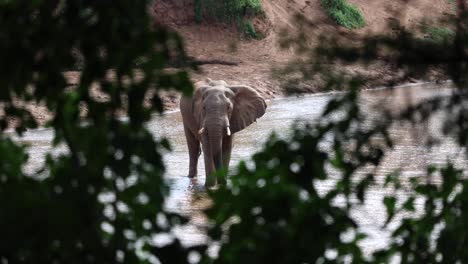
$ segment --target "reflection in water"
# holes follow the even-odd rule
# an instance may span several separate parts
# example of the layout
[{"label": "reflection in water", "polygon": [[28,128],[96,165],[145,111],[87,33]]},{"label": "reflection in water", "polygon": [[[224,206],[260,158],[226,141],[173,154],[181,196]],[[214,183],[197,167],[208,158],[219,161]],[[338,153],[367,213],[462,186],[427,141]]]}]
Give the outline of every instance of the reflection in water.
[{"label": "reflection in water", "polygon": [[[201,211],[210,205],[204,187],[204,163],[200,161],[198,177],[190,180],[187,176],[189,163],[187,150],[180,112],[172,112],[159,116],[155,116],[148,125],[149,130],[153,132],[156,138],[166,137],[171,141],[172,151],[164,155],[167,171],[166,175],[171,187],[171,193],[165,206],[168,210],[178,212],[191,218],[191,225],[176,229],[175,233],[188,245],[200,243],[207,238],[199,228],[207,223]],[[412,176],[422,174],[428,164],[444,164],[448,159],[460,168],[466,163],[465,156],[451,139],[445,138],[440,145],[429,150],[424,144],[424,138],[420,135],[425,135],[428,130],[432,136],[440,137],[439,131],[444,115],[438,115],[422,128],[417,128],[403,124],[395,126],[391,129],[391,134],[397,141],[395,148],[386,155],[384,164],[378,168],[377,175],[384,175],[393,172],[399,168],[404,168],[403,175]],[[259,150],[270,134],[274,131],[280,136],[287,136],[291,124],[296,120],[305,120],[311,122],[317,122],[325,106],[334,94],[317,94],[311,96],[280,99],[269,102],[266,114],[254,124],[235,135],[234,147],[232,155],[231,168],[241,160],[249,159],[252,154]],[[387,89],[367,91],[363,92],[361,102],[367,113],[372,117],[378,118],[377,114],[385,105],[389,110],[398,111],[404,109],[405,105],[415,103],[430,97],[448,95],[452,90],[448,87],[437,87],[432,84],[422,86],[403,87],[391,90]],[[354,212],[353,216],[370,236],[362,245],[366,250],[373,250],[384,246],[390,234],[382,232],[379,228],[385,221],[385,209],[380,201],[388,190],[373,189],[368,192],[367,203]],[[44,159],[44,154],[49,151],[52,134],[50,130],[43,129],[27,132],[24,137],[16,140],[28,143],[31,147],[29,151],[31,159],[28,170],[40,167]],[[330,188],[330,184],[324,184],[321,188]]]}]

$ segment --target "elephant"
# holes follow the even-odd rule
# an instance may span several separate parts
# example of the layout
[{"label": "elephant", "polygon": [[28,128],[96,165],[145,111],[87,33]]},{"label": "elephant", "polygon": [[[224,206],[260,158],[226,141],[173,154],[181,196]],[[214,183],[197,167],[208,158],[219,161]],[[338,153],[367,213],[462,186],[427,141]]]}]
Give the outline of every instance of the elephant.
[{"label": "elephant", "polygon": [[201,154],[200,143],[204,154],[205,170],[206,178],[205,187],[213,187],[219,183],[224,184],[226,180],[224,175],[218,179],[214,173],[224,168],[226,173],[229,165],[233,144],[234,133],[238,132],[250,125],[258,118],[264,115],[267,106],[264,99],[251,87],[240,85],[229,85],[223,80],[214,80],[208,79],[195,84],[195,89],[191,97],[182,96],[180,100],[180,108],[189,154],[189,168],[188,177],[193,179],[197,174],[198,159]]}]

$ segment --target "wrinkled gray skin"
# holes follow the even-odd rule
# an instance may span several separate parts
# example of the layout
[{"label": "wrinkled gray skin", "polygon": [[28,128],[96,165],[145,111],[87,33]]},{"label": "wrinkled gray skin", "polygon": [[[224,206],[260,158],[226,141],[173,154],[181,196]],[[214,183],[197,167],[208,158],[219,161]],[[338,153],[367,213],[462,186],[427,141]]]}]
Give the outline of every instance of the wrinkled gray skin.
[{"label": "wrinkled gray skin", "polygon": [[[188,176],[191,178],[197,176],[197,169],[198,159],[201,153],[200,148],[200,142],[202,147],[204,155],[206,179],[205,186],[210,187],[216,185],[218,180],[213,173],[223,168],[228,168],[230,160],[233,143],[233,134],[243,129],[248,126],[265,113],[266,107],[266,103],[254,89],[246,86],[229,86],[223,81],[214,81],[207,79],[206,81],[195,84],[195,90],[192,97],[181,97],[180,106],[187,143],[189,152],[190,164]],[[219,179],[219,183],[225,183],[225,177]]]}]

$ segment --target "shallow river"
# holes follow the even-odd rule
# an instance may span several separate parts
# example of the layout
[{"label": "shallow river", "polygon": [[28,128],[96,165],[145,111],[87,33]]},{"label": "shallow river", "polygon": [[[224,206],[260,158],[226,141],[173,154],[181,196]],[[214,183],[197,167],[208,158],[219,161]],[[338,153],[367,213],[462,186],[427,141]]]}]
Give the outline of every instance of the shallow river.
[{"label": "shallow river", "polygon": [[[170,182],[171,194],[167,202],[167,209],[183,213],[192,219],[190,226],[176,231],[185,244],[195,244],[204,240],[204,234],[196,228],[204,224],[204,220],[199,211],[207,204],[196,198],[203,194],[204,170],[203,158],[200,157],[198,179],[192,180],[186,177],[188,170],[188,156],[183,129],[179,112],[170,112],[161,117],[156,115],[148,125],[149,129],[158,137],[167,137],[172,144],[173,151],[165,155],[167,170],[166,176]],[[336,95],[332,93],[327,93],[269,101],[266,114],[255,123],[246,129],[236,134],[231,164],[231,168],[241,160],[248,160],[250,156],[260,149],[263,143],[273,131],[282,136],[287,136],[291,124],[296,120],[317,121],[328,101]],[[394,150],[387,154],[384,164],[379,167],[378,174],[384,175],[399,168],[404,168],[404,173],[410,175],[416,175],[423,172],[428,164],[444,164],[448,159],[460,167],[466,164],[464,153],[458,149],[451,139],[444,138],[441,144],[430,151],[423,145],[417,129],[407,126],[400,126],[392,129],[392,135],[398,140]],[[449,85],[439,86],[432,84],[426,84],[401,87],[392,90],[384,89],[370,90],[362,93],[361,102],[369,115],[376,115],[383,105],[395,110],[402,109],[405,105],[413,103],[425,98],[447,95],[452,92]],[[359,222],[364,232],[370,235],[361,245],[369,252],[385,245],[388,237],[388,233],[382,232],[379,227],[384,221],[386,216],[381,200],[386,191],[377,189],[372,189],[368,197],[368,202],[353,213],[353,217]],[[50,142],[52,138],[52,132],[46,129],[27,132],[20,140],[31,145],[29,150],[31,161],[28,167],[32,168],[40,166],[43,161],[44,153],[50,150]],[[425,130],[429,130],[434,135],[438,135],[441,116],[429,123]]]}]

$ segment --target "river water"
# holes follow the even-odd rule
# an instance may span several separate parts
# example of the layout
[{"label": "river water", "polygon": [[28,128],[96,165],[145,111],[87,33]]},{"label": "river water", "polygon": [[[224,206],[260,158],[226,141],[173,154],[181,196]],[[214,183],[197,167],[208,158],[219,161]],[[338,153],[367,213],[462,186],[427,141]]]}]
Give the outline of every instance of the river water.
[{"label": "river water", "polygon": [[[171,193],[166,205],[169,210],[179,212],[191,218],[191,225],[182,228],[178,228],[175,232],[186,245],[196,244],[204,241],[205,237],[198,227],[207,224],[201,213],[202,208],[206,207],[209,201],[200,197],[204,197],[204,165],[201,156],[199,164],[198,179],[189,179],[187,175],[189,163],[187,150],[180,113],[176,111],[167,113],[162,116],[156,116],[149,122],[148,127],[154,134],[156,138],[167,137],[171,142],[173,151],[164,155],[167,171],[166,176],[170,184]],[[296,120],[304,120],[310,122],[317,122],[330,99],[338,95],[333,93],[326,93],[299,97],[293,97],[274,100],[268,102],[268,107],[265,115],[252,125],[235,135],[234,147],[231,162],[231,168],[241,160],[248,160],[252,154],[261,149],[262,145],[273,131],[280,136],[288,136],[290,125]],[[438,115],[425,128],[416,128],[406,125],[398,126],[392,129],[391,134],[397,141],[395,148],[386,155],[384,163],[379,167],[377,174],[384,175],[400,168],[404,169],[404,175],[414,176],[423,173],[428,164],[444,164],[448,161],[452,161],[458,168],[466,165],[466,157],[463,151],[456,146],[451,138],[443,138],[441,144],[430,150],[424,146],[421,130],[428,131],[435,136],[440,136],[439,130],[444,115]],[[453,91],[449,85],[422,84],[420,85],[404,86],[393,89],[380,89],[364,91],[361,96],[361,103],[368,115],[376,117],[383,106],[396,111],[403,109],[406,105],[411,104],[430,97],[448,95]],[[384,223],[386,215],[381,200],[388,190],[376,189],[370,189],[367,203],[353,212],[353,217],[359,222],[360,228],[370,236],[361,244],[367,253],[384,246],[388,241],[389,233],[381,230],[380,226]],[[29,144],[30,161],[28,165],[28,169],[38,168],[43,163],[45,153],[51,150],[50,144],[53,135],[50,129],[41,129],[28,132],[18,140]]]}]

